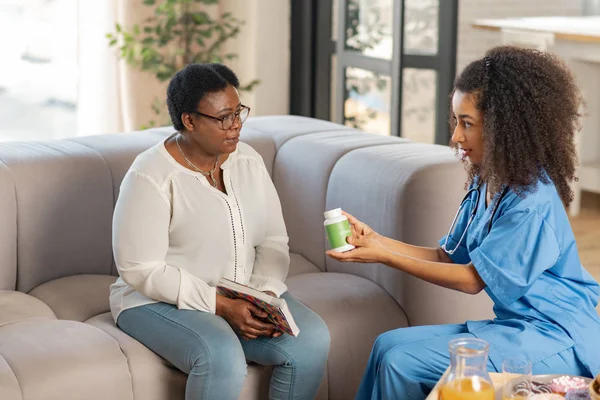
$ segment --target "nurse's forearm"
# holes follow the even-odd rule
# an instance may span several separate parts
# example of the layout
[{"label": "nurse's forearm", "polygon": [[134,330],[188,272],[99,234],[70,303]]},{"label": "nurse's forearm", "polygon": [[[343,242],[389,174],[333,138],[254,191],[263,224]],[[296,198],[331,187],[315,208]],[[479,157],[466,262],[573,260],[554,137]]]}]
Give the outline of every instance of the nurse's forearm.
[{"label": "nurse's forearm", "polygon": [[485,284],[471,263],[466,265],[461,265],[449,263],[428,261],[422,260],[404,255],[387,253],[383,261],[383,263],[389,266],[403,271],[428,282],[447,288],[470,294],[476,294],[485,288]]},{"label": "nurse's forearm", "polygon": [[435,248],[415,246],[379,235],[378,241],[386,248],[392,252],[403,254],[409,257],[427,261],[446,263],[453,263],[452,259],[446,254],[446,252],[439,247]]}]

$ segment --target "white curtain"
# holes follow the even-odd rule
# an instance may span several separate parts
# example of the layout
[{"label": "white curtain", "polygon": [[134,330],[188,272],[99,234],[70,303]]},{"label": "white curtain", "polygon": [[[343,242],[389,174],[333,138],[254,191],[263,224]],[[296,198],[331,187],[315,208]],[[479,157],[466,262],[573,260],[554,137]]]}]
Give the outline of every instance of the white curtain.
[{"label": "white curtain", "polygon": [[131,30],[134,24],[141,24],[145,19],[153,14],[152,8],[143,5],[143,0],[103,0],[99,1],[79,0],[79,64],[80,74],[77,106],[78,110],[77,121],[78,127],[77,131],[79,136],[137,130],[156,118],[151,108],[154,97],[165,97],[166,83],[160,84],[153,75],[129,66],[118,58],[118,48],[110,47],[106,34],[115,32],[115,25],[118,21],[125,30]]},{"label": "white curtain", "polygon": [[118,17],[118,7],[117,0],[103,0],[99,1],[79,0],[78,21],[78,45],[79,79],[77,107],[77,135],[81,136],[106,133],[122,132],[124,128],[119,73],[119,63],[114,48],[109,48],[106,33],[114,31],[114,27]]}]

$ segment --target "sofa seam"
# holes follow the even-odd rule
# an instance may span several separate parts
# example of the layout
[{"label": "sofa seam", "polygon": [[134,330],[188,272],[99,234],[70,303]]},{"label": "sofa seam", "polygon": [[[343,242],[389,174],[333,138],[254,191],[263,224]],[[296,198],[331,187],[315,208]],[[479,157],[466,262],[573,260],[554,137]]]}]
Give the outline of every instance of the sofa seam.
[{"label": "sofa seam", "polygon": [[[105,333],[109,336],[116,342],[119,349],[121,353],[125,359],[127,363],[128,368],[130,375],[130,380],[132,399],[136,399],[133,379],[133,373],[129,358],[124,351],[122,347],[120,342],[115,338],[113,336],[102,330]],[[91,326],[93,326],[94,325],[88,323],[89,319],[83,322]],[[101,330],[100,328],[94,327],[96,328]],[[117,327],[117,329],[121,329],[119,328]]]},{"label": "sofa seam", "polygon": [[[133,374],[129,359],[123,350],[120,342],[112,335],[106,331],[88,322],[92,319],[103,314],[98,314],[87,319],[83,321],[72,321],[82,324],[84,324],[96,330],[100,333],[104,335],[114,341],[119,349],[119,350],[125,359],[127,363],[128,368],[130,375],[130,377],[132,400],[135,400],[135,392],[133,386]],[[117,329],[119,329],[117,325]]]},{"label": "sofa seam", "polygon": [[[114,175],[109,163],[108,163],[106,158],[96,149],[88,145],[81,143],[68,139],[67,139],[70,143],[74,143],[94,152],[95,153],[101,158],[103,162],[106,166],[109,172],[110,178],[112,184],[114,181]],[[111,187],[113,208],[113,210],[116,203],[114,185],[111,184]]]},{"label": "sofa seam", "polygon": [[[109,163],[105,157],[96,149],[86,144],[77,142],[70,139],[65,140],[69,142],[83,147],[95,153],[100,157],[102,161],[106,166],[108,170],[110,178],[111,185],[111,191],[112,207],[111,207],[113,214],[116,205],[116,201],[115,194],[116,196],[114,185],[114,175]],[[109,275],[113,276],[112,274],[114,265],[116,271],[116,266],[113,253],[111,248],[110,266],[109,271]],[[112,220],[112,214],[111,217]]]}]

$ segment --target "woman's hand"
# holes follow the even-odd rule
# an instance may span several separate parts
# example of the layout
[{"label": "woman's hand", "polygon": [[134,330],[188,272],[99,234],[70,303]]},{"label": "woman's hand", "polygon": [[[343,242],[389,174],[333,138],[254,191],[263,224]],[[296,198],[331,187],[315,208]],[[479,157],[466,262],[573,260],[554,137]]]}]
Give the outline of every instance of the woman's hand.
[{"label": "woman's hand", "polygon": [[267,313],[263,310],[248,301],[239,299],[231,299],[218,295],[217,298],[217,315],[223,317],[241,337],[248,340],[257,338],[261,336],[276,337],[282,334],[277,330],[274,325],[261,321],[255,317],[262,318],[267,317]]},{"label": "woman's hand", "polygon": [[[282,334],[281,330],[280,332],[275,326],[275,331],[272,336],[273,337],[275,338],[281,336]],[[278,297],[274,292],[270,291],[265,291],[263,292],[271,296],[276,298]]]},{"label": "woman's hand", "polygon": [[351,227],[352,235],[347,238],[347,242],[355,246],[355,249],[343,253],[328,251],[325,253],[332,258],[344,262],[375,263],[384,262],[387,251],[382,243],[383,237],[370,228],[368,225],[360,221],[351,215],[343,211],[342,214],[347,217]]}]

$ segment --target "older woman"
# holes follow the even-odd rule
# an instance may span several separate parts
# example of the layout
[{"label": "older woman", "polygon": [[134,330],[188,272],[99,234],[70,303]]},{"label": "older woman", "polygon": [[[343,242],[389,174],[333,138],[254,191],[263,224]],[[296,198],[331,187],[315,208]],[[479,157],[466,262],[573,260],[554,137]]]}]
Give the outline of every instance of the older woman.
[{"label": "older woman", "polygon": [[[177,132],[137,157],[123,181],[113,220],[113,249],[120,277],[111,288],[110,300],[112,313],[118,326],[124,331],[189,375],[186,390],[186,399],[238,399],[246,374],[246,360],[274,367],[270,390],[271,399],[313,399],[321,382],[329,348],[329,332],[321,318],[288,294],[285,281],[289,266],[288,239],[277,194],[261,158],[250,146],[239,142],[241,128],[251,109],[239,100],[237,76],[228,68],[219,64],[188,65],[173,77],[168,87],[167,102],[171,119]],[[215,284],[223,277],[285,299],[301,331],[298,337],[287,336],[262,320],[264,313],[247,301],[228,299],[216,293]]]}]

